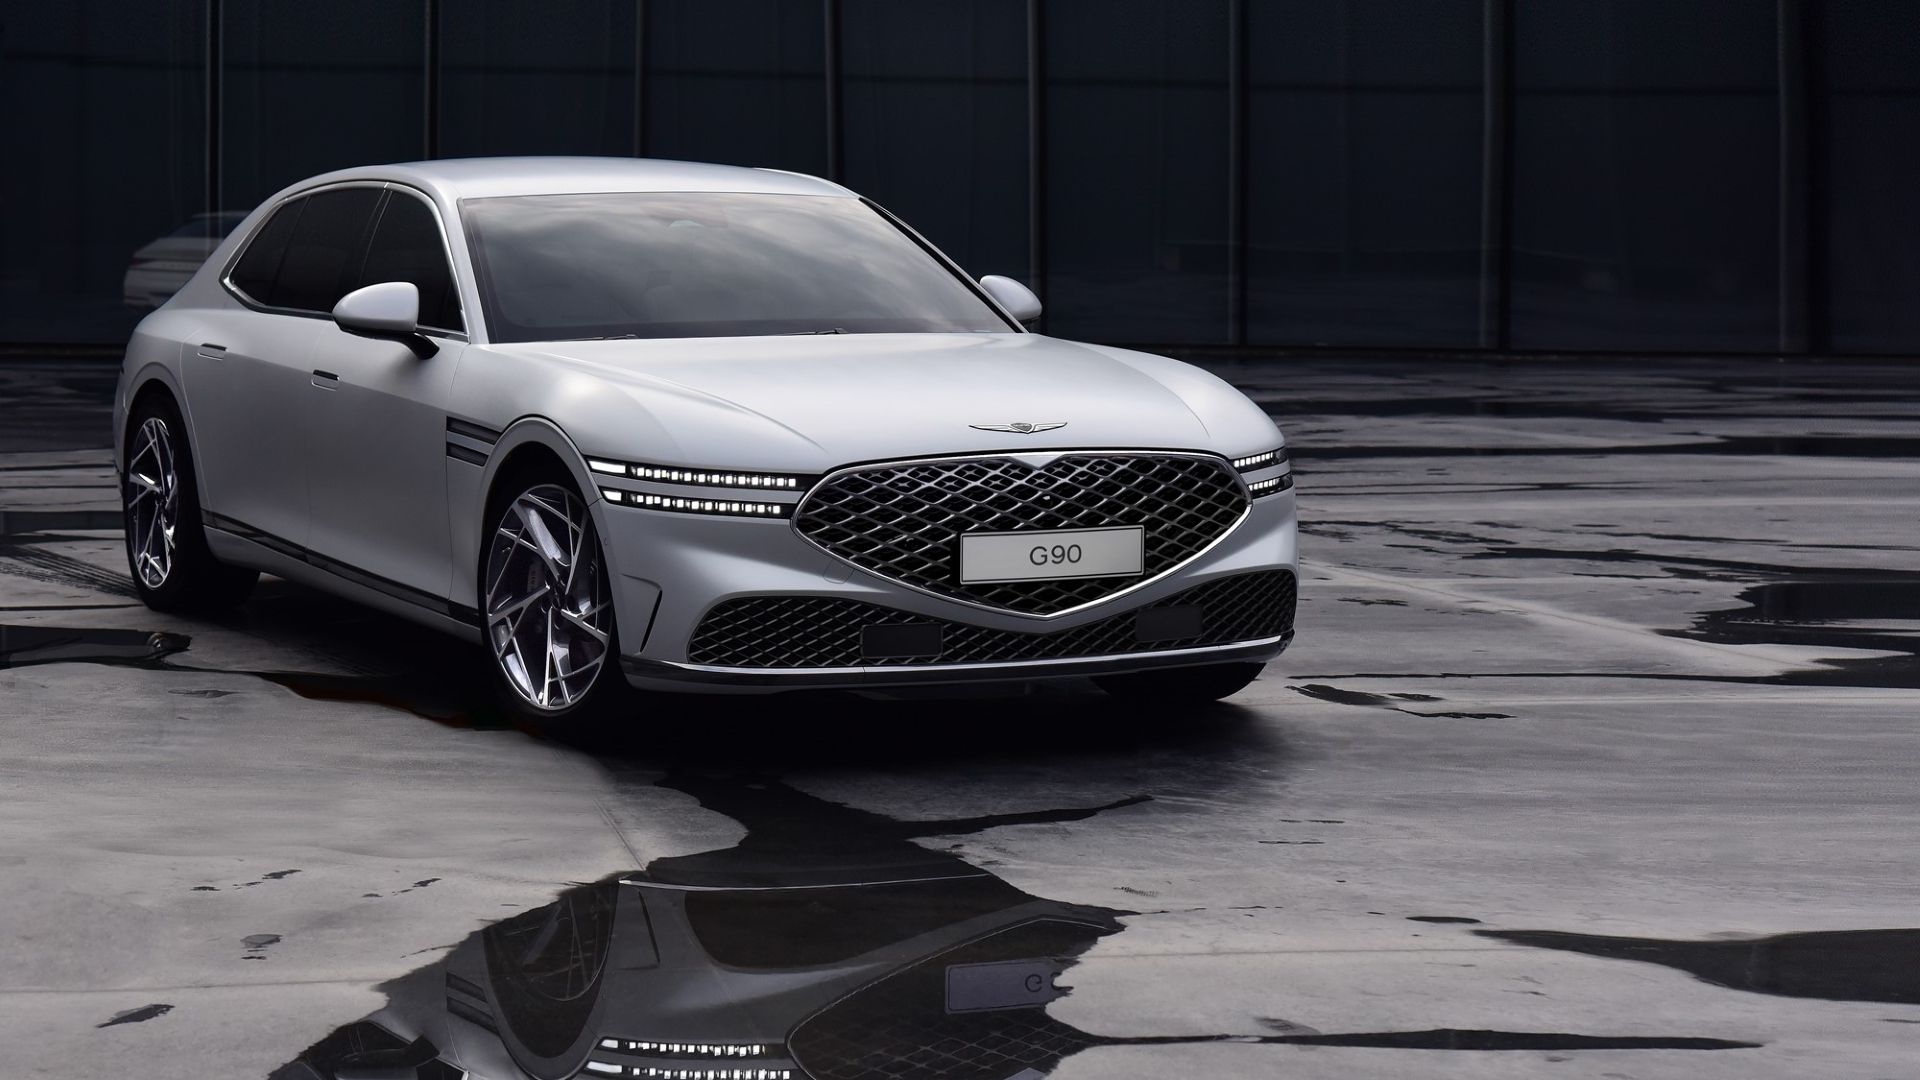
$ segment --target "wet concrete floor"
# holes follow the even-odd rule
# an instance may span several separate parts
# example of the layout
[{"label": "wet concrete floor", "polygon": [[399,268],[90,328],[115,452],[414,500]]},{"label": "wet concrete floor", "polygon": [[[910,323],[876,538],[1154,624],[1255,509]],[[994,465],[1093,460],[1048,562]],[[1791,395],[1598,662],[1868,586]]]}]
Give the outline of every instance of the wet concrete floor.
[{"label": "wet concrete floor", "polygon": [[173,619],[140,608],[127,589],[104,426],[111,375],[59,363],[0,364],[0,1016],[1,1076],[131,1073],[152,1077],[986,1077],[1895,1077],[1920,1060],[1920,859],[1909,851],[1920,816],[1920,386],[1902,365],[1343,363],[1294,361],[1218,366],[1282,419],[1298,462],[1305,567],[1298,644],[1231,703],[1182,715],[1142,715],[1080,687],[1010,699],[667,701],[630,728],[564,736],[516,729],[487,703],[465,647],[342,602],[269,580],[243,610],[215,619]]}]

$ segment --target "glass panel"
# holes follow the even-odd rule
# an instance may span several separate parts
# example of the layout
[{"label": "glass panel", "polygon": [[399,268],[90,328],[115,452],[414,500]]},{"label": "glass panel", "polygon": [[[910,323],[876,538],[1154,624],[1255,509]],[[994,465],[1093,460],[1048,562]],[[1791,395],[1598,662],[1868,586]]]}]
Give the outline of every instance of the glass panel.
[{"label": "glass panel", "polygon": [[440,0],[440,154],[448,157],[533,154],[633,155],[634,151],[634,111],[635,3],[631,0],[579,0],[564,4],[530,4],[520,0]]},{"label": "glass panel", "polygon": [[288,184],[333,169],[421,158],[424,147],[424,6],[380,0],[332,0],[323,4],[270,3],[265,0],[224,0],[221,151],[223,209],[250,209]]},{"label": "glass panel", "polygon": [[1259,343],[1470,347],[1481,343],[1483,28],[1480,5],[1438,0],[1399,0],[1387,4],[1337,0],[1266,0],[1248,7],[1249,116],[1246,261],[1248,340]]},{"label": "glass panel", "polygon": [[1813,66],[1826,73],[1822,112],[1815,112],[1814,123],[1824,123],[1828,149],[1823,173],[1815,177],[1823,196],[1820,209],[1827,223],[1828,311],[1832,349],[1837,352],[1920,352],[1920,210],[1920,20],[1920,6],[1905,0],[1835,0],[1819,6],[1825,50]]},{"label": "glass panel", "polygon": [[288,245],[307,199],[295,199],[279,207],[248,241],[244,252],[235,265],[230,276],[233,285],[257,303],[266,303],[271,296]]},{"label": "glass panel", "polygon": [[1046,326],[1049,333],[1131,342],[1204,343],[1226,340],[1227,42],[1227,4],[1172,5],[1149,0],[1049,0],[1046,6],[1047,251]]},{"label": "glass panel", "polygon": [[419,292],[419,321],[421,326],[459,331],[464,330],[457,293],[435,211],[421,198],[396,190],[391,193],[377,224],[356,287],[391,281],[406,281],[415,284]]},{"label": "glass panel", "polygon": [[976,294],[914,241],[858,200],[838,197],[705,193],[626,193],[466,200],[462,207],[491,337],[498,342],[616,337],[672,337],[861,332],[1004,332],[1012,330]]},{"label": "glass panel", "polygon": [[780,168],[818,175],[827,173],[824,68],[824,18],[822,4],[782,0],[650,0],[645,6],[645,156]]},{"label": "glass panel", "polygon": [[998,273],[1027,280],[1027,116],[1025,0],[924,0],[906,5],[893,0],[846,0],[843,11],[843,115],[846,183],[896,213],[973,274]]},{"label": "glass panel", "polygon": [[1516,70],[1512,315],[1512,341],[1519,348],[1709,350],[1766,350],[1776,345],[1778,329],[1777,45],[1773,3],[1655,3],[1638,0],[1528,0],[1515,6]]},{"label": "glass panel", "polygon": [[0,340],[22,342],[124,343],[137,320],[186,281],[218,241],[170,235],[205,211],[204,10],[199,4],[128,4],[105,0],[64,0],[58,3],[8,3],[0,20],[0,144],[9,150],[7,167],[0,170]]},{"label": "glass panel", "polygon": [[271,306],[326,313],[351,289],[363,261],[368,227],[383,191],[372,187],[355,187],[324,191],[309,197],[295,226],[270,297],[266,302]]}]

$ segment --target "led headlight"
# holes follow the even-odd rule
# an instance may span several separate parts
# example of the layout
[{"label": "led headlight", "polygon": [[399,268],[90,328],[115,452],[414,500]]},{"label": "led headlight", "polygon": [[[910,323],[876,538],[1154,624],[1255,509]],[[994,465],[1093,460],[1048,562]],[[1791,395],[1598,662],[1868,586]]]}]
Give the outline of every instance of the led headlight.
[{"label": "led headlight", "polygon": [[683,513],[760,517],[783,517],[791,512],[792,505],[752,501],[670,496],[651,493],[602,488],[601,493],[608,501],[620,505]]},{"label": "led headlight", "polygon": [[674,1042],[604,1037],[599,1042],[600,1048],[626,1051],[635,1053],[684,1057],[739,1058],[766,1056],[779,1050],[779,1046],[760,1043],[698,1042]]},{"label": "led headlight", "polygon": [[1285,446],[1257,454],[1233,459],[1232,464],[1237,471],[1248,472],[1288,463],[1291,458]]},{"label": "led headlight", "polygon": [[1261,480],[1250,482],[1248,488],[1251,495],[1256,498],[1273,494],[1290,489],[1293,485],[1291,474],[1286,474]]},{"label": "led headlight", "polygon": [[595,472],[649,482],[715,487],[752,488],[767,490],[797,491],[809,485],[814,478],[800,475],[769,473],[752,473],[621,462],[602,459],[588,458],[588,465]]}]

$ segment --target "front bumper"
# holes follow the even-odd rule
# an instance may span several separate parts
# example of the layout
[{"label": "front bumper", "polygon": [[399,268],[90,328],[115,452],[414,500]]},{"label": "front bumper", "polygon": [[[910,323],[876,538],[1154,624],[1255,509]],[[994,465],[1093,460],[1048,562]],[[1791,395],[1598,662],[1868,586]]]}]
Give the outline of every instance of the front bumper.
[{"label": "front bumper", "polygon": [[774,691],[790,689],[848,689],[986,683],[1011,683],[1085,677],[1235,662],[1263,663],[1278,656],[1291,643],[1294,633],[1290,630],[1280,636],[1244,643],[1094,657],[968,664],[875,665],[841,668],[744,668],[681,663],[622,657],[622,669],[632,684],[654,689],[693,690]]},{"label": "front bumper", "polygon": [[1290,491],[1254,500],[1244,520],[1200,555],[1167,575],[1110,600],[1052,617],[1023,616],[935,596],[858,569],[802,539],[787,520],[720,517],[653,511],[596,501],[592,506],[612,575],[624,673],[632,684],[645,688],[753,693],[805,688],[854,688],[988,682],[1016,683],[1228,662],[1265,662],[1285,650],[1292,637],[1291,621],[1241,640],[1169,641],[1166,649],[1133,645],[1119,651],[947,664],[934,657],[908,663],[812,664],[802,667],[702,663],[688,650],[704,618],[723,603],[745,597],[781,596],[838,598],[878,606],[905,619],[1025,638],[1084,631],[1088,640],[1103,640],[1095,624],[1113,625],[1119,616],[1179,601],[1177,595],[1217,581],[1264,571],[1297,571],[1295,499]]}]

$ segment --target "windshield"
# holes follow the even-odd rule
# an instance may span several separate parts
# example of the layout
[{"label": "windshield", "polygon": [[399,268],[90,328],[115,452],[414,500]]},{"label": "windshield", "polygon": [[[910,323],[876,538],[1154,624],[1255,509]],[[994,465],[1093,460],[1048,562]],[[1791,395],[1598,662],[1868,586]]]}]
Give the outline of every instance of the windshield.
[{"label": "windshield", "polygon": [[867,205],[854,198],[734,193],[611,193],[467,199],[461,203],[490,334],[494,341],[515,342],[621,337],[659,338],[824,333],[1007,332],[1013,329],[974,290],[910,237]]}]

